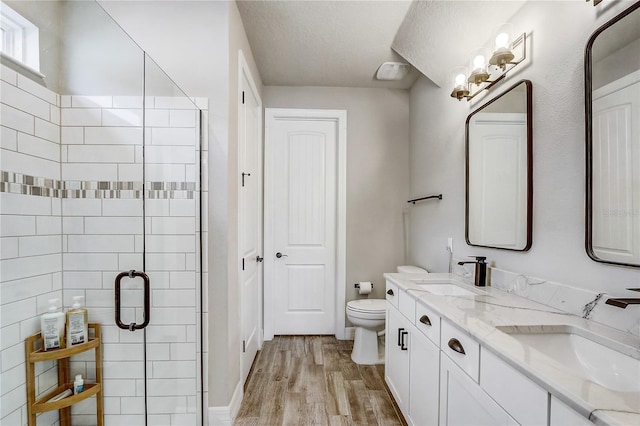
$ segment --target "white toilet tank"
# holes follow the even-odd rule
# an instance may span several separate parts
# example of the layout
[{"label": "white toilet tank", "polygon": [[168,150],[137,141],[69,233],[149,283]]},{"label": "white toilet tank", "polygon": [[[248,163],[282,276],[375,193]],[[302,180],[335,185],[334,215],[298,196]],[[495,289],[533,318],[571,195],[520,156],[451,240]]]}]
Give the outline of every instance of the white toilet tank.
[{"label": "white toilet tank", "polygon": [[416,266],[410,265],[404,265],[402,266],[397,266],[397,272],[400,273],[428,273],[428,271],[422,268]]}]

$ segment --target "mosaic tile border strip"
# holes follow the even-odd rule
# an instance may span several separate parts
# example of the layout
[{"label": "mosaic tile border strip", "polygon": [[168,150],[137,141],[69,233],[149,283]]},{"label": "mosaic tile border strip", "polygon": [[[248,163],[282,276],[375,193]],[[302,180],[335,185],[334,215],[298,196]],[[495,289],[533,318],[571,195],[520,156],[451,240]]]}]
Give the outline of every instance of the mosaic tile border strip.
[{"label": "mosaic tile border strip", "polygon": [[193,199],[196,188],[196,182],[147,182],[144,189],[142,182],[130,181],[64,181],[5,171],[0,171],[0,192],[37,196],[59,198],[114,199],[140,199],[144,198],[149,199]]}]

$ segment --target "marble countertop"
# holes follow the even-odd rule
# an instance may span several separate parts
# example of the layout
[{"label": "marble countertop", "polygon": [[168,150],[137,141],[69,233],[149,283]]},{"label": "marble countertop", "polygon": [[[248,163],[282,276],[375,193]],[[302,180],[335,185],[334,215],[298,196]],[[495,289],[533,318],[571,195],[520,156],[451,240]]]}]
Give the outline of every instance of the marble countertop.
[{"label": "marble countertop", "polygon": [[[472,336],[483,346],[487,348],[583,416],[600,425],[640,425],[640,392],[620,392],[611,390],[586,379],[571,371],[554,359],[522,343],[496,327],[556,326],[560,325],[579,328],[595,335],[603,342],[611,342],[617,349],[640,361],[640,338],[609,327],[491,287],[475,287],[464,282],[460,277],[450,274],[414,274],[388,273],[383,276],[420,302],[428,306]],[[427,292],[424,287],[416,284],[415,280],[438,282],[454,281],[460,286],[483,291],[487,294],[468,296],[443,296]],[[635,371],[628,373],[640,376],[640,367]],[[611,362],[603,358],[602,363]]]}]

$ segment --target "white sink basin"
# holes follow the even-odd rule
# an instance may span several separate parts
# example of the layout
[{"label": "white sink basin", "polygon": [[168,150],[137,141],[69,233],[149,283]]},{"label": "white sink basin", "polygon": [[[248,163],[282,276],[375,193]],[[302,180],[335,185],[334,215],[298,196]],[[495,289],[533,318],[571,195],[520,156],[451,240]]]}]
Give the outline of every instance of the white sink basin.
[{"label": "white sink basin", "polygon": [[473,296],[486,294],[485,291],[467,288],[451,282],[439,281],[434,281],[422,279],[415,279],[411,281],[418,285],[423,289],[428,292],[439,295],[454,296]]},{"label": "white sink basin", "polygon": [[497,326],[498,329],[510,335],[524,345],[528,346],[548,356],[585,379],[593,382],[613,391],[628,392],[640,392],[640,355],[639,348],[632,348],[610,340],[580,328],[563,325],[535,326]]}]

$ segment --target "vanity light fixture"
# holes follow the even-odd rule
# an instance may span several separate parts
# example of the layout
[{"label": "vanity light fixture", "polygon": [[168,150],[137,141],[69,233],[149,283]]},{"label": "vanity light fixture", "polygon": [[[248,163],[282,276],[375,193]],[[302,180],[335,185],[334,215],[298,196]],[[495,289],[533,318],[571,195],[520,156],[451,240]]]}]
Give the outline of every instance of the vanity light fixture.
[{"label": "vanity light fixture", "polygon": [[522,62],[526,57],[526,33],[523,33],[513,40],[513,34],[512,25],[507,23],[499,26],[495,31],[493,52],[484,47],[474,50],[469,61],[469,68],[459,67],[452,72],[451,79],[453,89],[450,96],[459,100],[465,99],[469,101],[481,92],[490,88],[496,83],[506,77],[507,72]]}]

